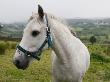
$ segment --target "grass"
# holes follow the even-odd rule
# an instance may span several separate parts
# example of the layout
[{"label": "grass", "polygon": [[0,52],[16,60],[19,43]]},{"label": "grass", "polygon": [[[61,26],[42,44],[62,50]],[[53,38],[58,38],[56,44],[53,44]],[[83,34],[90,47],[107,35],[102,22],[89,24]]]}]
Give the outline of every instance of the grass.
[{"label": "grass", "polygon": [[[36,60],[32,62],[27,70],[20,70],[15,67],[12,62],[12,60],[15,50],[14,48],[16,43],[10,42],[11,46],[13,45],[14,47],[8,47],[11,49],[6,48],[6,50],[5,55],[0,55],[0,82],[51,82],[52,75],[51,68],[52,67],[51,64],[50,52],[51,52],[50,50],[48,51],[43,52],[42,56],[40,61],[38,61]],[[90,67],[86,74],[85,75],[84,80],[83,78],[83,82],[110,82],[110,57],[103,51],[106,51],[106,46],[98,45],[88,45],[90,53],[91,53],[91,62]]]},{"label": "grass", "polygon": [[42,55],[42,59],[40,61],[36,61],[32,62],[32,63],[28,69],[26,70],[19,70],[13,65],[12,61],[13,55],[15,50],[7,50],[5,55],[0,55],[0,82],[40,82],[38,81],[43,82],[50,82],[52,74],[51,76],[51,67],[50,58],[48,57],[51,57],[47,54],[51,51],[44,51],[46,52],[42,53],[46,55]]},{"label": "grass", "polygon": [[91,62],[90,68],[89,69],[84,78],[84,82],[110,82],[110,63],[106,63],[96,62]]},{"label": "grass", "polygon": [[84,81],[85,82],[110,82],[110,69],[109,71],[110,67],[110,57],[97,54],[92,53],[91,56],[91,62],[90,67],[88,71],[85,76]]}]

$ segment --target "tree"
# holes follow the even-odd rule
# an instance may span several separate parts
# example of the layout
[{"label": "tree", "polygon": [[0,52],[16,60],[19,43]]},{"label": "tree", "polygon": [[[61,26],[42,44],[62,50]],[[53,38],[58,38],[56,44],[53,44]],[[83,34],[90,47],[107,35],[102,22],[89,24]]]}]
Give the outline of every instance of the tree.
[{"label": "tree", "polygon": [[92,45],[96,42],[96,37],[95,36],[91,36],[90,39],[90,43],[91,41]]}]

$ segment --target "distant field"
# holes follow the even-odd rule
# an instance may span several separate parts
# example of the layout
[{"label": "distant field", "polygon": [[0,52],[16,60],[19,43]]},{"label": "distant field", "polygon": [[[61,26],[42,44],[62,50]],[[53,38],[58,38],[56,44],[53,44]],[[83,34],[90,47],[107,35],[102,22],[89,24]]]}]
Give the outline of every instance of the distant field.
[{"label": "distant field", "polygon": [[[23,71],[24,70],[19,70],[13,65],[12,60],[15,50],[16,42],[1,42],[0,40],[0,47],[1,45],[3,46],[7,46],[3,48],[7,49],[6,50],[5,53],[1,55],[0,53],[0,82],[51,82],[52,75],[51,68],[52,67],[51,62],[51,58],[50,54],[51,50],[43,52],[42,57],[40,61],[36,61],[32,62],[28,69]],[[84,78],[84,82],[110,82],[110,49],[109,51],[110,45],[104,45],[96,44],[94,45],[87,45],[91,54],[91,64],[89,69]]]}]

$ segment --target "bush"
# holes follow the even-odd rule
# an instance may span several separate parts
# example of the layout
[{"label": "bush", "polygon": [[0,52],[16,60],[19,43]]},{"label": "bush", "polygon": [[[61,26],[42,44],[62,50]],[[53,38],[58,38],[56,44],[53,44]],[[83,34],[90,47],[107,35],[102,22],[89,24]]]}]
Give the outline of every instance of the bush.
[{"label": "bush", "polygon": [[102,55],[100,55],[95,53],[91,53],[91,60],[92,62],[96,62],[109,63],[110,61],[110,57]]},{"label": "bush", "polygon": [[2,42],[0,44],[0,53],[1,55],[5,54],[5,52],[7,48],[7,47],[6,43]]},{"label": "bush", "polygon": [[95,36],[91,36],[90,39],[90,41],[93,45],[96,41],[96,37]]},{"label": "bush", "polygon": [[110,46],[108,46],[107,49],[106,53],[109,57],[110,55]]},{"label": "bush", "polygon": [[10,43],[10,49],[15,49],[17,44],[18,43],[12,42],[14,43]]}]

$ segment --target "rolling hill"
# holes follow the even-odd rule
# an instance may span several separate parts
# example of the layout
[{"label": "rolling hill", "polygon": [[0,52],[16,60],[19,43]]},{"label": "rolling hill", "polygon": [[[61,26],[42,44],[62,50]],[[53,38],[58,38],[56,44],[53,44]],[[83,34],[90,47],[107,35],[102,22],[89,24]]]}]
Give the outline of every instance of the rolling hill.
[{"label": "rolling hill", "polygon": [[[95,36],[99,36],[110,37],[110,18],[101,18],[89,19],[85,19],[77,18],[75,19],[66,19],[67,23],[72,27],[74,27],[79,37],[80,36],[84,36],[89,37],[93,35]],[[19,22],[15,23],[9,24],[4,24],[0,23],[0,26],[1,24],[2,28],[0,28],[0,36],[4,37],[17,38],[21,38],[22,36],[22,32],[26,25],[26,22]]]}]

